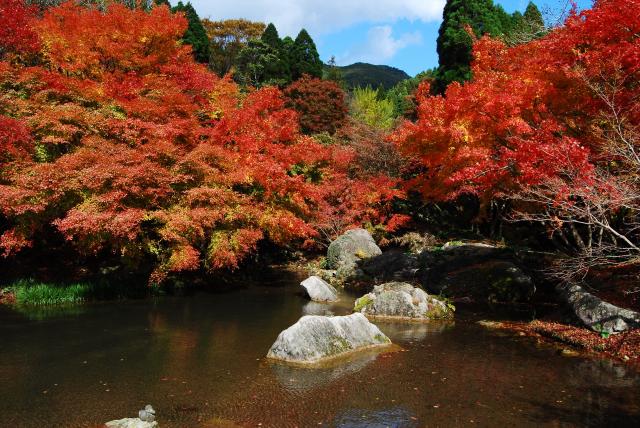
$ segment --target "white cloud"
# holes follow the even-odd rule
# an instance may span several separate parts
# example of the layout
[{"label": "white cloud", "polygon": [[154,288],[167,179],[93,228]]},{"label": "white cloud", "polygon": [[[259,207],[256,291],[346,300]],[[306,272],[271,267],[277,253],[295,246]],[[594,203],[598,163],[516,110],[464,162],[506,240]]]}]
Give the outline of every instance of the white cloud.
[{"label": "white cloud", "polygon": [[355,47],[349,52],[339,58],[338,62],[342,65],[350,64],[356,62],[364,62],[376,64],[382,63],[393,58],[398,51],[410,45],[422,43],[422,36],[419,32],[407,33],[403,34],[398,38],[394,38],[393,34],[393,30],[390,25],[372,27],[368,32],[367,41],[363,44]]},{"label": "white cloud", "polygon": [[199,15],[215,20],[238,18],[274,23],[282,36],[286,35],[295,36],[301,28],[305,28],[314,36],[331,33],[361,22],[387,23],[402,19],[430,22],[441,19],[444,6],[446,0],[215,0],[191,0]]}]

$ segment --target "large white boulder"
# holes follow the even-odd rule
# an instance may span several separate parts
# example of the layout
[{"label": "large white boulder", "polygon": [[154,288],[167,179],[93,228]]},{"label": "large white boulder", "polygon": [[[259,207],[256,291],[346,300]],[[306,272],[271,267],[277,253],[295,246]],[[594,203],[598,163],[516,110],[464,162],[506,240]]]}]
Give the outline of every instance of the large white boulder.
[{"label": "large white boulder", "polygon": [[357,313],[347,316],[328,317],[324,316],[303,316],[297,323],[280,333],[277,339],[267,354],[267,358],[301,364],[313,364],[359,350],[390,345],[390,339],[383,333],[362,314]]},{"label": "large white boulder", "polygon": [[317,276],[312,276],[301,282],[301,286],[305,288],[306,292],[310,299],[316,302],[333,302],[338,300],[338,294],[335,288]]}]

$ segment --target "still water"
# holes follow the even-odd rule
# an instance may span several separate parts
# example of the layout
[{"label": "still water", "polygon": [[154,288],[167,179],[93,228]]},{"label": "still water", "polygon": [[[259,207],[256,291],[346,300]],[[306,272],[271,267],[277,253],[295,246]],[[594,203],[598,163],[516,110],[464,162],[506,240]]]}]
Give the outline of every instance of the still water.
[{"label": "still water", "polygon": [[561,426],[640,426],[640,373],[607,361],[562,357],[552,348],[538,346],[529,338],[518,338],[483,329],[474,322],[482,316],[460,306],[455,324],[379,324],[380,328],[403,350],[391,353],[368,353],[355,356],[339,365],[312,370],[270,363],[263,358],[278,334],[305,313],[347,314],[352,304],[351,297],[331,307],[309,303],[299,294],[298,278],[268,287],[249,287],[226,293],[91,305],[57,312],[22,312],[0,307],[0,427],[97,427],[110,420],[133,416],[148,402],[156,407],[160,427],[288,427]]}]

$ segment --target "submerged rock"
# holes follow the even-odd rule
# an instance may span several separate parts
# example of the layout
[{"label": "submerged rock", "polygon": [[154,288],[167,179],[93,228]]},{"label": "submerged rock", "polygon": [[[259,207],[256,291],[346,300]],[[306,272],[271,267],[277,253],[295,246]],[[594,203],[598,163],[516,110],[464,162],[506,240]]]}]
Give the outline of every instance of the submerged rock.
[{"label": "submerged rock", "polygon": [[144,421],[138,418],[126,418],[124,419],[111,421],[106,423],[104,427],[111,428],[154,428],[158,427],[158,423],[155,421],[152,422]]},{"label": "submerged rock", "polygon": [[304,287],[310,299],[316,302],[333,302],[338,300],[338,294],[335,288],[317,276],[312,276],[300,283],[302,287]]},{"label": "submerged rock", "polygon": [[353,275],[357,268],[357,263],[361,260],[367,259],[382,254],[381,250],[377,245],[369,232],[363,229],[355,229],[347,232],[339,237],[330,244],[327,254],[327,265],[329,269],[337,270],[340,277],[345,278]]},{"label": "submerged rock", "polygon": [[618,307],[612,304],[605,302],[599,298],[589,293],[581,287],[577,285],[560,287],[559,290],[574,314],[588,327],[597,332],[609,334],[623,332],[627,330],[640,327],[640,313]]},{"label": "submerged rock", "polygon": [[407,283],[394,282],[375,286],[373,291],[357,300],[353,310],[372,318],[383,318],[420,321],[424,320],[447,319],[453,318],[453,307],[442,301],[430,296],[423,290]]},{"label": "submerged rock", "polygon": [[389,338],[383,333],[362,314],[357,313],[347,316],[328,317],[322,316],[303,316],[297,323],[280,333],[277,339],[267,354],[267,358],[289,362],[304,364],[311,364],[359,350],[392,344]]}]

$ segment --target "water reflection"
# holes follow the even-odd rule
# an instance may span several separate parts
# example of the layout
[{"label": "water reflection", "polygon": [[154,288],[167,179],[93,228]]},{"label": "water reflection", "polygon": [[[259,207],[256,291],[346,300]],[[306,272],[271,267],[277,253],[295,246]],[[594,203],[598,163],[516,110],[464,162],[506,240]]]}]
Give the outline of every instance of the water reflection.
[{"label": "water reflection", "polygon": [[26,318],[33,321],[40,321],[54,318],[71,317],[77,316],[87,311],[87,307],[83,305],[71,305],[49,306],[39,306],[17,305],[11,308]]},{"label": "water reflection", "polygon": [[352,409],[346,411],[335,418],[335,426],[339,428],[412,428],[418,426],[416,419],[408,410],[398,407],[394,408],[378,410]]},{"label": "water reflection", "polygon": [[304,305],[302,311],[303,315],[314,315],[327,316],[331,316],[335,315],[332,309],[332,305],[330,304],[311,301]]},{"label": "water reflection", "polygon": [[291,365],[284,363],[270,362],[271,369],[277,380],[284,388],[297,391],[304,391],[324,386],[336,380],[352,374],[356,373],[365,368],[376,359],[379,354],[384,351],[369,350],[358,354],[352,354],[342,359],[335,360],[321,367],[308,368]]},{"label": "water reflection", "polygon": [[401,342],[415,340],[423,340],[427,338],[427,336],[442,333],[455,327],[455,322],[450,320],[443,321],[436,321],[408,323],[396,322],[380,322],[376,321],[375,324],[393,341],[399,341]]},{"label": "water reflection", "polygon": [[640,379],[634,371],[625,365],[609,360],[584,360],[577,365],[576,370],[578,376],[570,379],[572,384],[577,385],[587,382],[588,384],[611,388],[618,387],[636,387],[640,388]]}]

